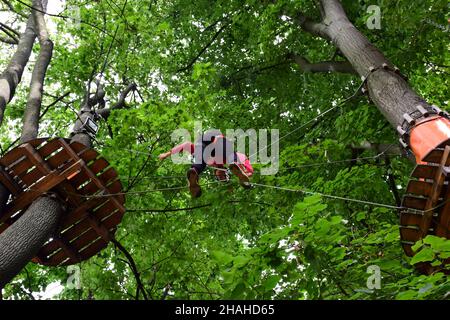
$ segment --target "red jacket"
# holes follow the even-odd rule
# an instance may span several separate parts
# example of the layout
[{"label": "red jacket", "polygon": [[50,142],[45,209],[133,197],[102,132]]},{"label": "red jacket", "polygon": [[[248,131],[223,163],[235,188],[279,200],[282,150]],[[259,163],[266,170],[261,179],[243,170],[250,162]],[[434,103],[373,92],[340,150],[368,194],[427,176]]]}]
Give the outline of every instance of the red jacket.
[{"label": "red jacket", "polygon": [[[250,161],[244,154],[236,152],[236,153],[238,160],[238,164],[241,168],[247,175],[248,176],[252,176],[254,170],[250,162]],[[191,154],[194,154],[195,150],[195,145],[190,142],[186,142],[179,145],[178,145],[171,149],[171,154],[176,154],[182,152],[187,152]],[[216,163],[215,159],[210,159],[212,160],[207,161],[207,165],[211,166],[222,167],[222,165]]]}]

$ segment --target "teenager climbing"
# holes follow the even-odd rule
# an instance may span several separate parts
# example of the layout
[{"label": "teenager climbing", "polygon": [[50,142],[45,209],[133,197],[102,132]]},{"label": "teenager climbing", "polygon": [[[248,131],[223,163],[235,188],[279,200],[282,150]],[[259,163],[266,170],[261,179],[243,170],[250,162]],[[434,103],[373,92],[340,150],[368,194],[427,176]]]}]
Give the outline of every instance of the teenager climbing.
[{"label": "teenager climbing", "polygon": [[176,146],[169,151],[160,155],[159,158],[163,160],[170,156],[184,151],[194,155],[194,163],[187,172],[187,176],[190,192],[193,198],[198,198],[201,194],[201,188],[199,184],[199,175],[209,166],[214,167],[216,177],[223,182],[226,178],[224,167],[227,163],[232,173],[238,177],[241,185],[245,188],[250,188],[250,182],[249,177],[252,176],[254,170],[248,158],[243,154],[234,152],[233,143],[228,139],[218,130],[209,130],[202,134],[195,143],[186,142]]}]

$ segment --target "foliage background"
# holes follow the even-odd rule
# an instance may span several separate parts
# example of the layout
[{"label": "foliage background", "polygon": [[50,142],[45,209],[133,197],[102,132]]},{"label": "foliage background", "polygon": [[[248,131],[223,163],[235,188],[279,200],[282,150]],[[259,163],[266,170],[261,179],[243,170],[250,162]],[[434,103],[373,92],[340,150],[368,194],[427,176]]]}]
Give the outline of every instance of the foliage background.
[{"label": "foliage background", "polygon": [[[129,108],[115,111],[107,124],[103,122],[95,145],[120,173],[125,190],[140,191],[185,185],[185,166],[158,162],[157,155],[173,146],[169,135],[176,128],[193,129],[194,121],[202,121],[204,127],[229,128],[279,129],[281,135],[288,133],[352,94],[361,83],[357,77],[341,74],[306,74],[286,57],[294,52],[312,61],[330,60],[335,54],[334,48],[326,42],[304,33],[291,22],[280,18],[280,13],[301,10],[314,18],[320,16],[314,1],[198,0],[140,1],[106,0],[91,2],[68,0],[63,4],[64,14],[71,15],[70,6],[80,8],[81,23],[52,16],[55,53],[47,76],[44,106],[67,91],[71,95],[47,111],[41,122],[40,136],[68,136],[89,78],[106,64],[104,76],[107,97],[112,103],[127,83],[135,80],[140,91],[127,100]],[[205,174],[202,198],[192,201],[186,190],[128,194],[126,206],[128,211],[117,233],[117,239],[128,249],[136,263],[146,291],[151,299],[445,299],[450,291],[450,282],[441,272],[428,277],[417,274],[399,244],[398,218],[395,210],[260,187],[245,192],[235,182],[230,186],[217,185]],[[355,147],[363,143],[396,143],[396,133],[368,99],[360,95],[305,129],[299,130],[280,141],[280,172],[274,176],[254,176],[254,182],[317,192],[396,206],[395,191],[401,196],[413,166],[405,157],[377,155],[372,149],[355,153]],[[344,1],[350,19],[407,76],[412,87],[428,101],[449,110],[449,37],[447,1]],[[97,256],[80,264],[83,285],[80,290],[63,289],[55,298],[68,299],[135,299],[136,281],[123,255],[111,245]],[[65,268],[45,268],[31,263],[4,291],[4,298],[31,299],[55,281],[65,285],[68,275]],[[19,133],[28,86],[25,79],[15,98],[6,111],[6,122],[0,130],[0,142],[4,152]],[[450,243],[434,238],[427,238],[423,255],[417,261],[438,261],[450,255]],[[382,12],[382,29],[370,31],[366,26],[367,6],[378,4]],[[369,265],[379,265],[382,273],[381,290],[369,290],[366,286]],[[4,67],[14,48],[2,44],[0,67]],[[16,11],[29,12],[27,7],[13,0]],[[366,160],[333,162],[351,159],[356,156]],[[20,16],[15,24],[24,26]]]}]

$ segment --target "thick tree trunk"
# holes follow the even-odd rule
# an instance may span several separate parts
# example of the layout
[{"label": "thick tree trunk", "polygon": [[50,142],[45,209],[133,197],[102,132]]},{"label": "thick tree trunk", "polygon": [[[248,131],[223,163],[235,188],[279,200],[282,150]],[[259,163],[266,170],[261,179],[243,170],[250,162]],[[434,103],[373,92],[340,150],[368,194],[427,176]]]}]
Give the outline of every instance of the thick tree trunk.
[{"label": "thick tree trunk", "polygon": [[[50,40],[43,13],[34,9],[33,13],[34,19],[40,45],[40,52],[34,67],[32,75],[27,105],[25,110],[23,130],[22,131],[21,142],[25,142],[30,140],[36,138],[38,134],[40,109],[42,102],[42,96],[46,72],[51,60],[53,51],[53,42]],[[46,0],[43,6],[40,0],[33,0],[33,7],[37,8],[42,11],[46,8]]]},{"label": "thick tree trunk", "polygon": [[[395,128],[403,122],[403,114],[412,112],[419,103],[423,106],[428,106],[425,100],[416,94],[402,77],[393,71],[380,68],[384,63],[393,69],[392,63],[386,59],[384,55],[373,45],[369,41],[348,19],[344,10],[339,0],[322,0],[322,4],[324,12],[324,22],[325,28],[322,30],[347,59],[361,77],[365,77],[369,75],[367,82],[370,97],[374,103],[379,109],[390,123]],[[376,68],[374,72],[370,72],[371,68]]]},{"label": "thick tree trunk", "polygon": [[[56,228],[62,211],[62,205],[56,200],[51,199],[47,197],[41,197],[32,203],[25,213],[10,227],[5,232],[0,235],[0,288],[10,281],[36,255],[45,242],[49,239]],[[43,85],[46,72],[52,56],[53,44],[49,38],[44,18],[42,11],[46,8],[47,0],[33,0],[33,7],[37,8],[41,11],[34,10],[32,13],[35,29],[38,34],[41,47],[39,56],[36,62],[33,72],[30,87],[30,91],[27,106],[25,113],[23,130],[20,142],[24,142],[36,138],[38,133],[39,115],[42,102]],[[3,195],[0,195],[1,201]]]},{"label": "thick tree trunk", "polygon": [[30,13],[25,31],[21,36],[16,51],[13,56],[6,69],[0,76],[0,126],[2,123],[6,106],[12,99],[15,93],[18,84],[20,83],[24,69],[29,60],[36,35],[34,28],[34,22],[33,15]]},{"label": "thick tree trunk", "polygon": [[41,197],[33,203],[20,219],[15,222],[14,225],[1,234],[0,241],[0,288],[2,288],[34,257],[45,242],[50,238],[56,227],[60,216],[62,212],[60,203],[56,200],[48,197]]},{"label": "thick tree trunk", "polygon": [[[51,236],[58,224],[59,218],[63,212],[62,205],[59,201],[51,199],[45,197],[41,197],[35,201],[25,213],[10,227],[5,232],[0,235],[0,289],[22,270],[32,257],[36,256],[42,246]],[[98,104],[104,105],[104,99],[105,93],[101,85],[98,84],[97,94],[92,98],[86,97],[71,135],[71,141],[75,141],[91,148],[91,136],[85,132],[83,125],[87,119],[96,120],[92,111],[92,107]],[[125,106],[125,99],[128,94],[137,87],[133,82],[122,92],[119,101],[112,108],[117,109]],[[103,108],[104,116],[110,115],[110,109]],[[14,248],[14,250],[10,250],[6,248]],[[34,234],[31,238],[30,233]],[[34,226],[38,224],[38,228]]]}]

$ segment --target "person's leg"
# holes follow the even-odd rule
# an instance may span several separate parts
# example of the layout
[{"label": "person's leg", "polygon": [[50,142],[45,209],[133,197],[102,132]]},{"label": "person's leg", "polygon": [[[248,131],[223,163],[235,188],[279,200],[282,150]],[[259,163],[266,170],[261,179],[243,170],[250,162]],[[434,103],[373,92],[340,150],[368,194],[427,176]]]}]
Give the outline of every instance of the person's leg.
[{"label": "person's leg", "polygon": [[229,164],[229,167],[233,174],[237,176],[241,185],[245,188],[250,188],[250,182],[249,178],[245,173],[240,166],[238,157],[234,149],[234,143],[224,137],[223,142],[223,148],[222,150],[224,155],[224,159],[227,164]]},{"label": "person's leg", "polygon": [[196,151],[194,161],[194,163],[188,171],[187,173],[187,177],[189,185],[190,192],[192,197],[196,198],[201,196],[201,188],[199,184],[199,175],[205,170],[207,165],[202,155],[203,153],[204,145],[199,145],[201,146],[196,146]]}]

